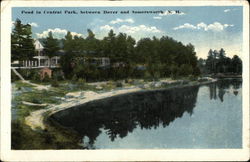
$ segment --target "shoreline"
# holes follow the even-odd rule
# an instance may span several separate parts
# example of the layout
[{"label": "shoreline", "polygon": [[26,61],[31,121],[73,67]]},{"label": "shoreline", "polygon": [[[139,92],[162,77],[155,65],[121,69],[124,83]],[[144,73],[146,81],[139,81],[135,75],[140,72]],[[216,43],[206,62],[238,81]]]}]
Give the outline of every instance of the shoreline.
[{"label": "shoreline", "polygon": [[[29,116],[25,117],[25,124],[29,126],[30,128],[34,130],[38,128],[42,129],[43,130],[46,128],[45,119],[50,117],[51,115],[56,113],[73,107],[82,105],[88,102],[103,99],[120,95],[132,93],[149,91],[166,90],[174,88],[180,88],[194,86],[199,86],[212,83],[218,81],[214,79],[211,79],[211,80],[200,82],[191,83],[178,85],[173,85],[169,87],[165,88],[147,89],[136,86],[126,87],[128,88],[117,90],[113,90],[106,92],[101,93],[97,93],[92,91],[78,91],[73,93],[69,93],[67,94],[72,95],[74,97],[69,99],[71,100],[61,102],[59,105],[51,105],[47,108],[45,109],[41,109],[31,112]],[[78,94],[75,97],[74,95]]]}]

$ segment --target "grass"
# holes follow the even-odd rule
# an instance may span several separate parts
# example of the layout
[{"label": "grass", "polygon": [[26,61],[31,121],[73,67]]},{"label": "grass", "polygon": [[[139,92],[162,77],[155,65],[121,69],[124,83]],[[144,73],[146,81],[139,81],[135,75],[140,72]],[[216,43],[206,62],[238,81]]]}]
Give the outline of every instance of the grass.
[{"label": "grass", "polygon": [[[36,110],[49,108],[45,106],[34,106],[26,105],[22,104],[22,101],[25,101],[38,104],[58,104],[61,102],[60,97],[64,97],[67,93],[82,90],[82,91],[87,90],[98,92],[109,91],[126,86],[137,86],[142,85],[148,83],[144,81],[138,79],[134,80],[134,79],[128,82],[117,81],[109,81],[105,84],[100,85],[102,88],[98,88],[94,85],[90,85],[83,81],[58,81],[58,87],[52,87],[48,90],[35,90],[33,86],[29,84],[18,81],[15,82],[15,86],[19,89],[24,88],[31,88],[31,91],[24,91],[19,95],[14,97],[13,102],[16,102],[15,109],[18,109],[17,114],[17,119],[11,122],[12,127],[11,131],[12,135],[11,145],[12,149],[72,149],[80,149],[80,146],[78,144],[80,140],[79,135],[75,132],[66,129],[61,127],[54,121],[47,118],[48,114],[45,115],[45,121],[46,129],[44,130],[39,129],[33,130],[25,124],[25,118],[32,112]],[[160,87],[149,86],[147,89],[151,89],[168,88],[181,85],[181,83],[175,82],[171,84],[164,84]],[[197,83],[197,81],[190,81],[188,84],[192,85]]]},{"label": "grass", "polygon": [[15,84],[16,88],[19,89],[23,87],[32,88],[34,88],[34,86],[30,84],[20,81],[16,81]]},{"label": "grass", "polygon": [[[54,125],[52,123],[48,124],[49,122],[50,121],[46,121],[46,129],[44,130],[39,129],[33,130],[28,126],[25,123],[25,117],[29,115],[31,112],[36,110],[41,109],[41,107],[35,106],[29,106],[21,104],[18,104],[17,107],[19,111],[18,112],[18,119],[11,122],[11,148],[13,149],[20,150],[41,149],[80,149],[80,146],[78,144],[80,140],[79,136],[75,133],[70,131],[68,131],[59,127],[52,126],[50,125]],[[46,116],[45,117],[47,120]]]},{"label": "grass", "polygon": [[46,90],[35,90],[33,85],[28,84],[20,81],[16,81],[15,85],[18,89],[23,88],[31,88],[31,91],[24,91],[19,95],[14,97],[13,102],[16,102],[15,109],[17,109],[17,119],[12,121],[11,126],[11,149],[21,149],[25,150],[30,149],[63,149],[61,148],[75,149],[81,147],[77,145],[79,139],[76,135],[68,132],[64,130],[53,127],[48,127],[44,130],[39,129],[33,130],[25,124],[25,118],[32,112],[36,110],[47,108],[46,106],[34,106],[26,105],[22,104],[22,101],[32,102],[38,104],[46,103],[51,104],[56,104],[60,102],[59,97],[63,97],[67,93],[68,93],[67,89],[67,85],[56,88],[51,87],[48,91]]},{"label": "grass", "polygon": [[54,97],[61,97],[65,95],[63,92],[58,91],[54,91],[40,90],[41,91],[37,90],[36,91],[24,92],[20,95],[15,97],[15,100],[20,102],[21,101],[25,101],[34,103],[39,104],[45,103],[54,104],[59,103],[59,100]]},{"label": "grass", "polygon": [[11,126],[12,126],[11,133],[12,134],[11,139],[11,148],[14,149],[28,150],[33,149],[80,149],[80,146],[77,145],[80,139],[77,135],[71,132],[67,131],[63,131],[57,128],[53,127],[48,127],[47,129],[43,130],[39,129],[35,130],[33,130],[28,126],[17,120],[18,121],[12,121]]},{"label": "grass", "polygon": [[[39,129],[33,130],[25,124],[25,117],[29,116],[31,112],[41,109],[46,109],[46,106],[32,106],[23,104],[22,101],[24,101],[39,104],[60,104],[60,97],[64,97],[67,93],[82,90],[100,91],[96,87],[89,85],[82,81],[78,82],[77,81],[70,84],[66,81],[58,81],[58,87],[52,87],[48,90],[38,90],[34,89],[34,86],[20,81],[14,82],[17,89],[26,88],[31,88],[31,91],[24,91],[20,94],[14,97],[13,102],[16,102],[15,109],[17,109],[17,119],[12,121],[11,126],[12,126],[11,133],[11,149],[21,149],[25,150],[30,149],[80,149],[79,142],[79,136],[75,132],[69,131],[60,127],[55,123],[51,121],[46,118],[46,129],[44,130]],[[51,83],[44,83],[41,85],[48,85]]]}]

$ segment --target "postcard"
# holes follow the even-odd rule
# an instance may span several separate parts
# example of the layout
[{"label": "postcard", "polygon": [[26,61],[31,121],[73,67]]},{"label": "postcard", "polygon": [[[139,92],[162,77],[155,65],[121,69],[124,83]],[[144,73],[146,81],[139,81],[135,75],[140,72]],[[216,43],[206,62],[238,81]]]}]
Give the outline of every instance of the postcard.
[{"label": "postcard", "polygon": [[98,1],[94,2],[66,1],[3,1],[1,7],[1,160],[6,161],[180,161],[248,160],[249,156],[249,7],[246,1],[188,1],[128,1]]}]

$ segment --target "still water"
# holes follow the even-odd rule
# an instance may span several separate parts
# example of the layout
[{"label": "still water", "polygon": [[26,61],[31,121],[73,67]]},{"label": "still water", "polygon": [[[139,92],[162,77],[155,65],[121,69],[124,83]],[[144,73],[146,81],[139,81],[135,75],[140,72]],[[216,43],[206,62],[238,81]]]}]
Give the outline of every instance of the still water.
[{"label": "still water", "polygon": [[165,90],[149,91],[123,95],[92,102],[56,113],[50,117],[62,125],[75,130],[82,136],[82,146],[86,149],[155,149],[178,148],[242,148],[242,84],[241,80],[222,80],[208,85]]}]

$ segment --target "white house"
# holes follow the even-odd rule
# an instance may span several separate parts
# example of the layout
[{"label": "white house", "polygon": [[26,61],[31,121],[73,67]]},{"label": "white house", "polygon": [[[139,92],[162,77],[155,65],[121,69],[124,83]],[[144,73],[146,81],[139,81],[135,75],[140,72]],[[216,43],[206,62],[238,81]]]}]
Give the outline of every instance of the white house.
[{"label": "white house", "polygon": [[[49,57],[44,54],[44,47],[40,41],[36,39],[34,42],[35,50],[35,55],[32,60],[25,60],[21,62],[17,61],[16,61],[11,64],[19,64],[19,68],[43,68],[48,67],[52,68],[59,67],[60,56],[55,56],[50,59]],[[83,63],[85,63],[87,62],[102,68],[109,67],[110,65],[110,59],[107,57],[84,57],[83,59]],[[63,53],[63,51],[58,51],[61,53]]]},{"label": "white house", "polygon": [[22,66],[25,67],[34,67],[38,68],[47,67],[59,67],[59,62],[60,58],[59,56],[55,56],[50,59],[48,56],[44,55],[44,48],[42,44],[41,44],[39,40],[36,39],[34,42],[35,49],[36,53],[36,56],[32,57],[37,60],[35,61],[28,60],[22,61]]},{"label": "white house", "polygon": [[106,67],[110,65],[110,59],[107,57],[91,57],[93,58],[89,58],[91,59],[89,60],[91,64],[97,65],[99,67]]}]

